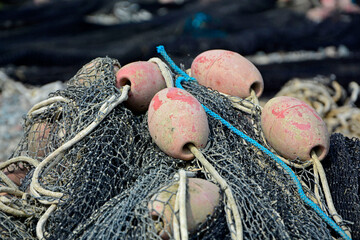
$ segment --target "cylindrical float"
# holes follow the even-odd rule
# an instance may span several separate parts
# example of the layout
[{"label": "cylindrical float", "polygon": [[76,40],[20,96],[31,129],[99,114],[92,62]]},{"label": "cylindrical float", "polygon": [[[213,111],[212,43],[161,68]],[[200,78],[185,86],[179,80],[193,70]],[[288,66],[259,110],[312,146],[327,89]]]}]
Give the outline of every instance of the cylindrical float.
[{"label": "cylindrical float", "polygon": [[[203,179],[197,178],[189,178],[187,186],[186,211],[187,226],[189,234],[194,233],[200,225],[206,221],[208,215],[212,215],[220,202],[220,188],[216,185]],[[172,225],[174,216],[175,203],[176,195],[179,185],[177,182],[167,187],[162,189],[152,197],[148,205],[148,208],[152,219],[161,221],[163,226],[158,233],[162,239],[169,239],[173,232],[172,229]]]},{"label": "cylindrical float", "polygon": [[129,94],[128,100],[126,102],[126,106],[130,109],[135,112],[145,112],[148,108],[149,103],[155,94],[162,89],[166,87],[165,79],[163,77],[156,63],[149,62],[143,61],[136,62],[130,63],[124,66],[117,72],[116,77],[116,87],[120,88],[125,85],[130,85],[131,87]]},{"label": "cylindrical float", "polygon": [[226,94],[243,98],[249,97],[251,94],[251,89],[253,89],[258,97],[262,94],[264,86],[262,76],[256,67],[248,60],[239,54],[231,51],[217,49],[219,50],[211,50],[203,52],[195,58],[191,66],[191,76],[197,79],[200,84]]},{"label": "cylindrical float", "polygon": [[47,154],[48,154],[49,149],[48,148],[49,140],[52,127],[52,124],[47,122],[37,122],[39,123],[34,123],[30,129],[27,139],[28,141],[28,154],[30,157],[37,158],[42,158]]},{"label": "cylindrical float", "polygon": [[32,125],[29,131],[27,136],[28,148],[28,155],[33,158],[37,159],[41,159],[50,153],[50,147],[53,147],[52,151],[62,144],[65,133],[65,129],[56,124],[45,121],[42,122],[37,122]]},{"label": "cylindrical float", "polygon": [[151,136],[160,149],[172,157],[184,160],[190,160],[194,158],[194,155],[186,148],[186,144],[191,143],[197,147],[202,149],[206,145],[209,133],[209,130],[207,116],[203,108],[196,98],[186,91],[178,88],[166,88],[156,94],[150,103],[148,113],[148,125]]},{"label": "cylindrical float", "polygon": [[13,181],[16,185],[20,186],[22,182],[23,178],[24,179],[28,172],[28,169],[21,163],[20,162],[19,166],[12,165],[7,168],[6,167],[3,171],[8,178]]},{"label": "cylindrical float", "polygon": [[276,97],[268,101],[264,106],[261,117],[261,124],[265,137],[271,146],[281,155],[289,159],[295,159],[297,156],[301,161],[311,160],[311,151],[315,151],[320,161],[327,155],[329,148],[329,134],[325,123],[312,107],[311,107],[302,101],[292,97],[282,96],[280,97]]},{"label": "cylindrical float", "polygon": [[[97,58],[86,64],[77,72],[75,76],[77,77],[72,79],[74,84],[77,85],[82,86],[89,87],[96,81],[100,78],[104,77],[104,73],[105,74],[102,70],[103,58]],[[113,71],[115,75],[120,68],[121,67],[117,60],[113,60]]]}]

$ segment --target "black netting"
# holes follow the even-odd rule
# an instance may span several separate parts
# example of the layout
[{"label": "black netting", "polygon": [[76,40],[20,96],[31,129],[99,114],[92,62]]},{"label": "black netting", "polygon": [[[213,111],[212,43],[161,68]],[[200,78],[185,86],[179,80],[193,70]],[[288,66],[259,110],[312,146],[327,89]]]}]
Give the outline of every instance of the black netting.
[{"label": "black netting", "polygon": [[[336,74],[339,80],[345,82],[358,80],[359,72],[356,67],[359,62],[359,26],[360,17],[356,14],[338,14],[320,23],[311,22],[305,15],[286,8],[276,8],[275,0],[212,1],[210,5],[201,1],[189,0],[179,4],[160,4],[155,1],[140,0],[127,2],[136,2],[139,8],[148,11],[151,15],[151,20],[135,22],[121,22],[110,26],[98,24],[87,21],[87,16],[106,11],[115,1],[84,0],[62,1],[57,0],[41,6],[27,5],[0,12],[0,66],[5,67],[8,75],[20,81],[36,85],[59,80],[66,81],[84,64],[99,56],[109,56],[117,59],[123,64],[142,59],[147,59],[155,55],[155,46],[162,44],[178,59],[185,63],[191,58],[206,50],[214,48],[222,48],[245,54],[254,54],[259,51],[269,52],[278,51],[315,50],[323,47],[344,45],[356,54],[338,59],[328,58],[324,60],[308,61],[297,63],[275,64],[268,66],[258,66],[263,74],[267,87],[266,91],[276,91],[292,77],[312,77],[317,74],[326,74],[330,72]],[[200,21],[200,24],[193,24]]]},{"label": "black netting", "polygon": [[[203,179],[212,184],[218,185],[212,175],[204,168],[199,160],[187,161],[172,158],[161,151],[153,141],[148,130],[147,114],[134,114],[121,103],[111,108],[126,92],[125,87],[118,90],[115,86],[115,73],[121,66],[117,60],[109,58],[97,58],[84,66],[69,82],[66,89],[52,93],[47,101],[34,106],[26,116],[24,125],[25,133],[12,157],[18,161],[10,166],[28,172],[20,188],[29,199],[21,200],[19,194],[9,192],[0,199],[13,208],[28,211],[28,215],[14,217],[8,212],[1,213],[1,237],[19,239],[34,239],[42,234],[45,239],[160,239],[173,238],[174,230],[172,223],[179,217],[174,205],[179,169],[185,169],[192,177],[187,179],[190,193],[191,189],[191,178]],[[230,187],[240,214],[244,239],[331,239],[338,236],[315,211],[303,202],[292,179],[284,170],[269,157],[231,131],[219,121],[209,116],[210,135],[206,147],[201,150],[204,156],[213,166]],[[335,204],[353,204],[358,194],[354,190],[359,180],[353,176],[358,175],[359,144],[357,140],[352,143],[338,135],[333,135],[329,157],[333,165],[327,170],[334,196]],[[195,82],[186,82],[182,86],[204,105],[221,116],[235,127],[264,146],[269,147],[263,138],[260,122],[261,110],[251,102],[239,99],[238,104],[246,103],[250,112],[238,111],[230,99]],[[233,226],[227,217],[229,212],[228,199],[222,188],[211,214],[201,221],[190,234],[190,239],[230,239]],[[314,178],[314,168],[295,168],[299,161],[295,160],[289,163],[301,181],[305,194],[320,205],[325,214],[329,214],[323,194]],[[345,220],[354,221],[353,232],[358,234],[358,216],[350,215],[350,210],[344,209],[338,212]],[[335,176],[346,177],[344,171],[348,172],[349,182],[343,178],[339,181],[344,185],[340,188]],[[163,205],[153,214],[155,207],[159,202]],[[342,192],[351,187],[347,196]],[[5,182],[1,180],[1,186],[6,186]],[[319,189],[318,197],[313,193]],[[340,168],[343,173],[337,173]]]},{"label": "black netting", "polygon": [[29,230],[29,228],[35,229],[34,228],[34,223],[27,225],[13,217],[9,216],[8,216],[2,212],[0,212],[0,235],[1,239],[29,239],[33,240],[37,239],[33,236],[35,235],[33,230]]},{"label": "black netting", "polygon": [[329,185],[332,192],[332,196],[334,200],[335,206],[341,216],[345,219],[352,223],[350,225],[352,232],[353,239],[360,239],[360,173],[360,141],[356,138],[350,139],[340,134],[333,134],[331,137],[331,147],[324,164],[324,168],[328,177]]}]

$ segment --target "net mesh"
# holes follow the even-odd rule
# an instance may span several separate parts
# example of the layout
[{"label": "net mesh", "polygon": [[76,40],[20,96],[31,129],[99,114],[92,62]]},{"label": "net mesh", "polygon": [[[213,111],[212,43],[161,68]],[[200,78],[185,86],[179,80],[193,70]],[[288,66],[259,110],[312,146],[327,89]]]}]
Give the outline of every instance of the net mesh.
[{"label": "net mesh", "polygon": [[331,147],[328,155],[327,160],[323,165],[329,180],[329,185],[332,190],[335,206],[337,209],[339,214],[352,223],[352,233],[353,239],[360,239],[360,188],[359,189],[360,183],[359,175],[360,169],[360,142],[358,138],[353,138],[351,139],[340,134],[333,134],[331,137]]},{"label": "net mesh", "polygon": [[[3,210],[0,214],[0,237],[6,239],[160,239],[163,233],[169,238],[173,238],[174,230],[172,222],[180,217],[172,202],[178,192],[172,186],[178,182],[178,170],[183,169],[193,176],[217,184],[213,177],[197,159],[187,162],[170,157],[159,149],[150,136],[147,123],[147,114],[134,114],[121,103],[113,108],[108,108],[126,92],[115,87],[115,73],[120,67],[119,61],[109,58],[97,58],[87,64],[69,81],[66,89],[52,93],[47,101],[34,106],[26,117],[24,125],[25,133],[11,159],[17,159],[15,163],[0,166],[10,172],[20,169],[26,176],[15,193],[5,189],[7,185],[5,178],[1,178],[2,192],[8,192],[0,196],[2,204],[19,211],[18,215]],[[313,209],[309,207],[301,200],[294,183],[286,172],[268,156],[246,142],[216,119],[208,117],[210,133],[207,145],[201,152],[230,187],[240,214],[244,239],[331,239],[338,236]],[[250,101],[237,99],[235,103],[246,105],[250,111],[246,112],[233,108],[234,100],[194,82],[186,82],[182,86],[207,107],[218,114],[247,135],[273,151],[263,138],[260,122],[261,109]],[[196,230],[190,233],[189,239],[230,239],[235,230],[233,225],[225,215],[230,211],[227,198],[222,188],[219,204],[205,220],[195,226]],[[300,180],[306,195],[317,203],[325,213],[329,214],[319,182],[315,181],[313,166],[297,168],[301,162],[295,159],[289,163]],[[161,201],[164,206],[156,216],[152,214],[154,202],[158,201],[153,197],[165,192],[169,197]],[[330,157],[339,161],[341,148],[332,147]],[[338,146],[344,139],[332,138],[333,145]],[[344,214],[348,220],[356,221],[351,216]],[[359,153],[352,160],[359,162]],[[359,146],[347,145],[350,150]],[[336,175],[333,169],[329,167],[328,171]],[[170,209],[169,219],[165,209]],[[351,185],[341,180],[347,186]]]}]

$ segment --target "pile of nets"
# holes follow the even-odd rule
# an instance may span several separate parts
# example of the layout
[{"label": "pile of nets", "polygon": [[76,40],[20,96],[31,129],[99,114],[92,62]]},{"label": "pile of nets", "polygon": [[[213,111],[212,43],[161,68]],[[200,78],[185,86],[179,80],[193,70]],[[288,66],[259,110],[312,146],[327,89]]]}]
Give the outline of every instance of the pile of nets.
[{"label": "pile of nets", "polygon": [[[271,239],[329,239],[347,236],[340,234],[354,228],[355,239],[360,237],[358,221],[351,213],[345,211],[346,220],[357,221],[357,223],[344,221],[337,214],[339,226],[328,225],[333,216],[326,203],[324,193],[311,164],[303,165],[299,160],[285,160],[301,183],[303,194],[299,194],[298,185],[291,174],[270,155],[265,153],[251,143],[232,131],[218,119],[210,116],[208,120],[210,132],[207,144],[199,153],[211,165],[213,170],[209,170],[198,155],[193,161],[185,161],[168,156],[153,142],[148,129],[147,113],[133,113],[125,104],[132,86],[115,87],[116,73],[121,66],[117,59],[97,58],[82,67],[76,75],[69,80],[66,89],[51,93],[48,99],[35,105],[25,117],[23,138],[9,160],[0,164],[1,170],[11,173],[23,174],[24,178],[18,186],[1,173],[0,184],[0,239],[179,239],[177,233],[182,226],[182,217],[178,208],[171,204],[179,198],[181,182],[189,182],[191,178],[205,179],[219,187],[220,200],[212,213],[186,236],[181,234],[181,239]],[[264,138],[260,124],[261,108],[250,99],[230,98],[192,81],[182,82],[182,87],[194,96],[202,104],[216,113],[241,132],[276,154]],[[349,149],[359,149],[359,141],[340,138],[332,138],[332,149],[326,161],[330,158],[333,165],[327,169],[327,174],[335,174],[336,164],[340,164],[340,149],[333,146],[346,145]],[[360,151],[354,151],[352,157],[353,164],[359,167]],[[154,204],[163,204],[162,210],[153,214]],[[313,205],[303,202],[303,195],[312,200]],[[359,194],[355,192],[350,201],[359,200]],[[168,197],[161,200],[156,197],[165,193]],[[346,182],[341,183],[350,188],[354,188]],[[342,200],[341,191],[336,192]],[[353,205],[357,210],[359,215],[358,205]],[[179,190],[173,187],[177,183]],[[169,74],[175,76],[176,71]],[[354,176],[359,174],[354,170]],[[320,207],[314,208],[315,203]]]}]

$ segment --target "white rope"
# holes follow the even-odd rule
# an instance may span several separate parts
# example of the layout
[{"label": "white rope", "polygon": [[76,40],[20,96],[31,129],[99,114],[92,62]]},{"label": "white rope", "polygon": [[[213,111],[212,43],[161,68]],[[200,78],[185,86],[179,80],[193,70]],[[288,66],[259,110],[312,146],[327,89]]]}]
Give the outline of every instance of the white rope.
[{"label": "white rope", "polygon": [[355,83],[357,82],[352,82],[349,84],[349,88],[350,88],[352,92],[351,91],[351,96],[349,97],[349,101],[346,103],[350,105],[356,104],[355,103],[357,100],[360,93],[360,88],[359,84]]},{"label": "white rope", "polygon": [[174,214],[173,223],[173,236],[175,240],[187,240],[188,238],[187,218],[186,211],[186,185],[187,173],[184,169],[180,169],[178,174],[179,178],[179,184],[177,192],[175,201],[174,212],[179,212],[179,222],[177,219],[176,214]]},{"label": "white rope", "polygon": [[189,149],[195,156],[218,183],[221,187],[221,189],[225,191],[225,194],[227,198],[227,203],[230,207],[232,215],[233,216],[231,216],[227,214],[227,218],[229,223],[231,223],[233,217],[235,224],[235,233],[231,230],[231,235],[232,239],[241,240],[243,239],[243,232],[240,214],[235,201],[231,188],[227,183],[220,175],[212,165],[208,162],[200,151],[192,144],[188,144],[187,146]]},{"label": "white rope", "polygon": [[37,237],[39,240],[43,240],[44,238],[44,228],[45,224],[51,213],[55,210],[57,206],[56,204],[52,204],[47,210],[41,217],[38,222],[36,226],[36,233]]},{"label": "white rope", "polygon": [[[19,189],[17,185],[7,176],[4,172],[0,171],[0,179],[4,181],[3,182],[13,189],[17,189],[17,190]],[[1,194],[1,190],[0,192]]]},{"label": "white rope", "polygon": [[330,213],[333,217],[335,221],[343,230],[349,237],[351,240],[351,234],[348,228],[342,224],[344,222],[343,221],[337,212],[333,203],[332,197],[330,191],[330,190],[326,177],[326,175],[321,163],[316,154],[314,150],[310,153],[314,163],[314,167],[316,167],[321,180],[322,188],[322,189],[324,193],[327,205]]},{"label": "white rope", "polygon": [[33,215],[33,213],[30,213],[22,210],[18,210],[12,207],[9,207],[3,203],[10,200],[6,197],[2,196],[0,198],[0,207],[1,211],[2,211],[8,214],[18,217],[29,217]]},{"label": "white rope", "polygon": [[180,176],[179,182],[179,186],[178,190],[179,196],[178,200],[179,202],[179,213],[180,225],[181,239],[183,240],[187,240],[188,238],[187,222],[186,207],[186,173],[184,170],[180,170],[179,173],[179,178]]},{"label": "white rope", "polygon": [[97,118],[87,127],[81,131],[73,138],[58,148],[43,160],[36,168],[33,175],[31,184],[30,184],[32,192],[37,197],[37,192],[50,197],[59,198],[63,197],[63,193],[50,191],[42,187],[39,182],[39,176],[41,171],[43,167],[50,163],[56,156],[65,151],[81,140],[90,133],[93,129],[97,127],[104,118],[119,104],[127,100],[129,91],[131,87],[127,85],[122,88],[121,96],[117,99],[115,99],[115,95],[111,97],[100,107]]},{"label": "white rope", "polygon": [[48,106],[57,102],[62,102],[69,103],[72,101],[68,99],[60,96],[56,96],[56,97],[49,98],[36,104],[28,111],[27,116],[28,119],[31,119],[33,116],[38,115],[44,112],[47,108],[47,106]]},{"label": "white rope", "polygon": [[[20,157],[15,157],[8,160],[4,162],[0,163],[0,170],[1,170],[7,167],[12,164],[19,162],[26,162],[34,166],[35,167],[39,165],[39,161],[35,160],[35,159],[24,156],[18,156]],[[10,187],[17,190],[19,189],[17,185],[7,176],[4,172],[0,171],[0,178]]]},{"label": "white rope", "polygon": [[174,83],[171,70],[169,68],[160,58],[155,57],[148,60],[150,62],[156,63],[158,66],[163,77],[164,77],[167,88],[174,87]]}]

